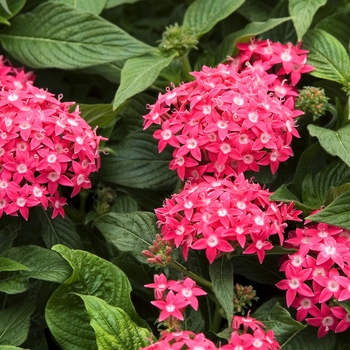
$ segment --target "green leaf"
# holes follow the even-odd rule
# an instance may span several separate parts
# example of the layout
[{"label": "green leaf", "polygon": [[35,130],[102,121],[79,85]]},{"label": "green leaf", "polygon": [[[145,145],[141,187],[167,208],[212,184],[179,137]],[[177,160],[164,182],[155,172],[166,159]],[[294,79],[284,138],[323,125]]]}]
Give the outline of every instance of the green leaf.
[{"label": "green leaf", "polygon": [[85,307],[90,317],[90,323],[95,331],[98,349],[105,350],[123,349],[126,350],[137,350],[148,345],[151,334],[147,329],[137,326],[123,309],[110,305],[103,300],[94,296],[76,294],[84,301]]},{"label": "green leaf", "polygon": [[107,0],[105,7],[107,9],[118,6],[122,4],[126,4],[127,3],[129,4],[141,1],[145,1],[143,0]]},{"label": "green leaf", "polygon": [[[1,0],[0,3],[3,7],[0,7],[0,16],[4,19],[3,23],[8,24],[6,23],[10,24],[10,22],[5,23],[7,22],[6,21],[14,17],[24,6],[26,2],[26,0],[10,0],[7,4],[6,0]],[[6,4],[6,6],[3,5]]]},{"label": "green leaf", "polygon": [[125,63],[125,60],[121,60],[119,61],[115,61],[93,66],[79,70],[79,72],[90,74],[98,74],[102,76],[106,79],[114,83],[119,84],[120,84],[121,70]]},{"label": "green leaf", "polygon": [[86,11],[96,14],[100,14],[104,8],[106,4],[107,0],[49,0],[47,1],[64,3],[83,10]]},{"label": "green leaf", "polygon": [[321,145],[325,151],[333,156],[337,156],[340,158],[350,167],[350,124],[336,131],[331,130],[310,124],[308,127],[311,136],[317,137]]},{"label": "green leaf", "polygon": [[0,257],[0,271],[14,271],[27,270],[31,270],[28,267],[15,261],[4,257]]},{"label": "green leaf", "polygon": [[26,339],[28,335],[30,324],[30,317],[33,313],[35,308],[35,302],[34,298],[29,297],[24,299],[15,305],[6,309],[0,310],[0,348],[3,349],[2,345],[10,345],[17,346],[22,344]]},{"label": "green leaf", "polygon": [[0,231],[0,254],[4,253],[5,252],[12,247],[13,241],[17,236],[17,232],[20,228],[20,224],[11,224],[6,226],[1,230]]},{"label": "green leaf", "polygon": [[299,322],[293,319],[288,311],[284,308],[274,299],[268,301],[265,306],[264,304],[255,311],[253,315],[254,317],[263,322],[267,329],[271,329],[274,331],[275,337],[281,345],[288,342],[301,331],[307,327]]},{"label": "green leaf", "polygon": [[337,82],[341,84],[346,84],[349,78],[350,64],[349,56],[346,50],[342,45],[335,37],[320,29],[314,29],[307,32],[303,39],[303,48],[309,51],[307,63],[317,68],[309,74],[313,75],[313,76]]},{"label": "green leaf", "polygon": [[263,21],[268,20],[271,15],[272,8],[270,6],[259,0],[246,0],[239,8],[237,11],[241,16],[245,17],[248,21],[252,22],[259,21]]},{"label": "green leaf", "polygon": [[0,349],[3,350],[28,350],[30,349],[26,349],[10,345],[2,345]]},{"label": "green leaf", "polygon": [[[120,109],[113,110],[112,104],[96,104],[92,105],[84,104],[79,104],[79,108],[81,112],[81,117],[94,129],[96,126],[103,127],[109,126],[112,122],[116,122],[120,117],[119,115]],[[124,107],[122,104],[121,109]]]},{"label": "green leaf", "polygon": [[171,158],[172,159],[170,151],[165,150],[160,155],[158,152],[157,142],[149,132],[139,131],[131,134],[124,138],[117,146],[111,147],[115,153],[102,158],[102,165],[98,175],[100,180],[128,187],[142,189],[153,189],[160,190],[171,189],[175,187],[177,179],[176,172],[168,169]]},{"label": "green leaf", "polygon": [[62,245],[57,245],[52,248],[61,254],[63,258],[67,260],[73,269],[73,273],[69,279],[64,283],[53,293],[46,306],[45,317],[51,332],[63,349],[75,350],[87,349],[85,350],[97,349],[96,342],[96,338],[93,329],[89,324],[90,320],[89,316],[85,309],[83,302],[73,293],[77,293],[99,297],[111,305],[122,308],[131,318],[134,322],[139,322],[138,317],[130,300],[131,286],[125,274],[116,266],[110,262],[88,252],[80,250],[72,250]]},{"label": "green leaf", "polygon": [[54,282],[61,283],[67,279],[71,273],[71,270],[67,262],[56,253],[47,249],[37,246],[22,246],[9,249],[3,256],[27,267],[27,268],[19,272],[2,272],[0,275],[0,291],[12,294],[20,293],[26,290],[30,287],[29,280],[31,278]]},{"label": "green leaf", "polygon": [[107,241],[121,251],[131,252],[140,262],[146,262],[146,257],[142,253],[143,250],[148,250],[150,245],[152,245],[158,230],[156,224],[156,218],[153,213],[145,212],[136,212],[134,213],[127,213],[123,214],[119,213],[109,213],[102,216],[94,221],[94,225],[101,231]]},{"label": "green leaf", "polygon": [[232,319],[234,311],[233,305],[234,293],[233,268],[231,262],[227,260],[225,256],[223,258],[217,259],[210,265],[209,270],[211,280],[213,284],[213,290],[218,300],[225,311],[229,326],[231,328]]},{"label": "green leaf", "polygon": [[289,17],[285,17],[283,18],[274,18],[270,19],[265,22],[254,22],[247,24],[245,28],[229,35],[225,37],[221,44],[219,45],[215,54],[217,62],[222,62],[226,60],[228,56],[234,55],[237,50],[236,45],[238,43],[247,41],[251,38],[263,33],[291,19]]},{"label": "green leaf", "polygon": [[340,12],[342,13],[336,13],[323,19],[316,24],[315,28],[320,29],[324,31],[338,39],[341,44],[347,49],[349,45],[349,38],[348,34],[350,31],[350,24],[348,20],[349,18],[349,12],[344,12],[346,13]]},{"label": "green leaf", "polygon": [[149,52],[152,48],[134,38],[116,26],[98,16],[62,3],[46,2],[37,7],[32,12],[17,16],[11,23],[11,27],[7,28],[0,32],[0,39],[3,46],[12,56],[27,65],[36,68],[51,67],[67,69],[81,68],[113,61],[126,59]]},{"label": "green leaf", "polygon": [[202,0],[195,0],[189,7],[186,12],[183,22],[184,27],[192,29],[197,36],[201,36],[212,29],[218,22],[227,17],[241,6],[244,2],[244,0],[218,0],[214,1]]},{"label": "green leaf", "polygon": [[81,248],[83,244],[80,237],[76,231],[74,225],[68,217],[63,218],[59,216],[53,219],[50,216],[50,212],[46,211],[42,208],[38,207],[35,212],[42,225],[43,230],[42,232],[44,241],[48,249],[49,248],[56,244],[63,244],[69,247],[74,248]]},{"label": "green leaf", "polygon": [[0,0],[0,5],[2,6],[3,10],[5,10],[8,14],[12,15],[12,14],[8,6],[7,1],[8,0]]},{"label": "green leaf", "polygon": [[163,68],[167,67],[171,62],[175,56],[175,54],[165,57],[156,52],[153,54],[146,55],[139,57],[135,57],[128,60],[123,67],[121,74],[121,83],[114,98],[113,107],[115,109],[119,107],[124,102],[129,98],[145,90],[156,80]]},{"label": "green leaf", "polygon": [[112,205],[111,210],[112,212],[123,213],[131,213],[136,211],[140,211],[140,207],[136,201],[130,196],[125,194],[120,193],[117,196],[116,202]]},{"label": "green leaf", "polygon": [[298,37],[298,41],[300,41],[310,26],[314,16],[318,9],[326,4],[327,0],[289,0],[289,12],[292,18]]},{"label": "green leaf", "polygon": [[337,198],[325,208],[317,213],[306,218],[307,219],[317,222],[322,222],[333,225],[345,228],[350,230],[350,191],[346,191]]},{"label": "green leaf", "polygon": [[273,285],[280,281],[280,280],[284,278],[282,274],[278,271],[278,266],[280,257],[276,255],[270,255],[265,257],[263,264],[260,264],[256,256],[249,256],[239,255],[233,257],[232,261],[234,272],[243,276],[250,280],[260,283]]}]

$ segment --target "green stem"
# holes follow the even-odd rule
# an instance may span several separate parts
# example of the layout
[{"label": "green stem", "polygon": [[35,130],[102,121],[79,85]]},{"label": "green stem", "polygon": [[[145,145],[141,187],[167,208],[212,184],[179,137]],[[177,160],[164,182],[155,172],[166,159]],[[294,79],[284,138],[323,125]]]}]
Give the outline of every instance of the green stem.
[{"label": "green stem", "polygon": [[200,285],[209,288],[211,291],[213,288],[213,286],[211,282],[198,275],[193,272],[189,270],[178,262],[177,261],[173,261],[168,264],[168,265],[178,271],[191,278]]},{"label": "green stem", "polygon": [[186,54],[182,56],[181,55],[180,60],[181,61],[183,68],[184,72],[188,81],[192,81],[194,78],[193,76],[188,73],[192,71],[192,69],[189,61],[188,54]]},{"label": "green stem", "polygon": [[211,331],[215,333],[217,333],[219,332],[222,318],[222,316],[220,312],[220,308],[221,308],[220,304],[216,304],[214,315],[212,322],[212,326]]}]

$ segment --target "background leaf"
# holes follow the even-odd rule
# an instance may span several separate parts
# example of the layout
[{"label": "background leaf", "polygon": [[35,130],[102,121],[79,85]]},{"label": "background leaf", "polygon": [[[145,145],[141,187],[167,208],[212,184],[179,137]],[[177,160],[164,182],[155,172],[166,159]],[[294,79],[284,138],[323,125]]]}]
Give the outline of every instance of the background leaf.
[{"label": "background leaf", "polygon": [[215,260],[209,267],[209,271],[211,280],[213,284],[213,290],[218,300],[225,311],[229,326],[231,328],[232,319],[234,311],[233,305],[234,291],[233,270],[231,262],[224,257]]},{"label": "background leaf", "polygon": [[115,109],[119,107],[124,102],[129,98],[140,92],[141,92],[148,88],[158,77],[162,69],[169,65],[175,56],[175,54],[165,57],[157,53],[148,55],[132,58],[127,61],[124,66],[121,73],[121,83],[114,98],[113,107]]},{"label": "background leaf", "polygon": [[298,41],[302,39],[307,30],[310,26],[313,18],[318,8],[326,4],[327,0],[289,0],[289,11],[293,21],[298,37]]},{"label": "background leaf", "polygon": [[4,257],[0,257],[0,271],[15,271],[26,270],[30,270],[28,267],[15,261]]},{"label": "background leaf", "polygon": [[104,8],[106,4],[107,0],[49,0],[47,1],[55,2],[59,2],[64,3],[83,10],[96,14],[100,14]]},{"label": "background leaf", "polygon": [[126,137],[116,146],[110,146],[116,154],[109,154],[108,157],[103,157],[101,169],[99,171],[99,180],[117,184],[128,187],[143,189],[154,189],[161,190],[174,188],[176,184],[177,178],[176,172],[168,169],[171,158],[171,154],[168,150],[158,154],[157,142],[150,133],[139,131],[131,134]]},{"label": "background leaf", "polygon": [[350,64],[349,56],[342,44],[333,36],[326,32],[320,29],[314,29],[307,32],[303,39],[303,48],[309,51],[307,63],[315,67],[315,70],[310,73],[312,75],[316,77],[337,82],[341,84],[346,84],[349,78]]},{"label": "background leaf", "polygon": [[[91,105],[85,104],[79,104],[79,108],[81,112],[81,116],[91,127],[93,130],[96,126],[103,127],[109,126],[113,122],[115,123],[120,117],[119,115],[120,109],[113,110],[112,104],[95,104]],[[124,107],[123,105],[119,107]]]},{"label": "background leaf", "polygon": [[238,9],[240,5],[244,4],[244,0],[217,0],[213,1],[201,0],[195,0],[189,7],[186,12],[183,22],[183,26],[187,28],[191,28],[197,36],[200,36],[211,30],[215,25],[217,23],[228,16],[233,12]]},{"label": "background leaf", "polygon": [[135,39],[121,29],[100,17],[65,4],[53,2],[46,2],[38,6],[33,12],[17,16],[11,23],[11,27],[3,29],[0,33],[0,39],[3,46],[10,54],[20,61],[29,66],[37,68],[48,67],[53,67],[65,69],[81,68],[117,60],[125,59],[148,52],[151,48],[145,44]]},{"label": "background leaf", "polygon": [[118,250],[130,252],[141,262],[146,263],[146,257],[140,253],[144,250],[148,250],[150,245],[152,245],[158,230],[156,226],[156,219],[154,213],[144,212],[136,212],[134,213],[127,213],[123,214],[119,213],[109,213],[102,216],[94,221],[94,225],[101,231],[107,241],[116,247]]},{"label": "background leaf", "polygon": [[143,0],[107,0],[106,3],[105,8],[107,9],[118,6],[122,4],[131,3],[139,2],[140,1],[145,1]]},{"label": "background leaf", "polygon": [[90,323],[95,331],[98,349],[109,350],[119,349],[122,350],[137,350],[148,345],[151,334],[147,329],[139,327],[132,321],[127,313],[120,308],[110,305],[103,300],[94,296],[78,294],[77,295],[83,299],[87,311],[90,317]]}]

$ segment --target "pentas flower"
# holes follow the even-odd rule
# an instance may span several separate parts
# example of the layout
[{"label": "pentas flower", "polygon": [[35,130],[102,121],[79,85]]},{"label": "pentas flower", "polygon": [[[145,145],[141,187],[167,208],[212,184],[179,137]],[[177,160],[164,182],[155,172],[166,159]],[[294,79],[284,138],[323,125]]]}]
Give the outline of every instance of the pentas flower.
[{"label": "pentas flower", "polygon": [[91,187],[89,178],[90,173],[98,170],[100,163],[98,148],[101,137],[96,135],[96,130],[91,130],[90,126],[81,118],[78,106],[71,112],[72,102],[61,102],[62,95],[57,98],[52,94],[33,85],[33,77],[31,73],[26,73],[21,69],[17,69],[7,65],[1,56],[0,59],[0,180],[0,193],[1,203],[0,214],[15,215],[19,213],[27,220],[29,215],[28,208],[40,205],[46,210],[49,206],[53,208],[53,218],[58,215],[65,216],[63,207],[67,200],[59,195],[59,186],[66,186],[72,188],[71,196],[77,195],[82,188],[87,189]]},{"label": "pentas flower", "polygon": [[290,255],[282,264],[280,270],[286,274],[286,279],[276,283],[277,287],[286,291],[287,305],[297,309],[297,321],[305,321],[311,325],[319,327],[318,336],[322,337],[327,334],[329,330],[336,332],[341,332],[347,330],[350,318],[346,310],[341,306],[334,306],[335,301],[340,303],[350,299],[350,236],[348,231],[342,228],[322,223],[314,223],[307,221],[306,225],[291,232],[285,243],[286,247],[298,249],[296,253]]},{"label": "pentas flower", "polygon": [[304,113],[294,108],[294,102],[298,94],[295,87],[302,74],[312,71],[313,67],[306,64],[307,51],[289,43],[285,45],[269,41],[251,39],[251,42],[237,45],[240,50],[238,56],[228,60],[227,64],[221,64],[214,68],[203,66],[201,71],[191,73],[195,80],[167,90],[166,94],[160,94],[155,104],[148,107],[150,111],[144,118],[144,129],[155,123],[162,128],[154,133],[154,137],[159,140],[158,147],[160,153],[168,145],[174,148],[170,169],[177,170],[180,179],[196,177],[197,166],[202,166],[200,175],[207,174],[214,174],[222,177],[251,170],[259,172],[260,166],[270,166],[272,173],[276,173],[280,163],[285,161],[293,154],[290,145],[293,137],[299,137],[295,124],[295,118]]},{"label": "pentas flower", "polygon": [[211,263],[222,254],[231,252],[240,247],[245,254],[258,254],[259,260],[262,264],[266,251],[273,248],[270,237],[278,234],[281,245],[283,241],[283,234],[287,220],[300,221],[298,216],[301,212],[294,209],[293,205],[269,201],[270,192],[259,185],[248,181],[241,173],[235,180],[229,178],[221,179],[205,176],[201,182],[187,182],[181,192],[174,195],[164,203],[163,207],[155,210],[163,240],[172,246],[181,247],[184,258],[187,259],[189,249],[204,250],[208,260]]}]

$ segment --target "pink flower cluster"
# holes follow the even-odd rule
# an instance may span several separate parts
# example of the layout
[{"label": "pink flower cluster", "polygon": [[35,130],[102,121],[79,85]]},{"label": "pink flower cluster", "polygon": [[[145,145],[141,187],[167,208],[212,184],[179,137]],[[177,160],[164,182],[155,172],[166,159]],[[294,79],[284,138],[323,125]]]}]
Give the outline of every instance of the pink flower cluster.
[{"label": "pink flower cluster", "polygon": [[[158,140],[158,148],[161,153],[168,144],[174,148],[170,169],[177,170],[180,179],[191,178],[197,179],[204,174],[213,174],[221,177],[244,172],[248,170],[259,171],[260,166],[269,165],[272,173],[276,172],[280,163],[287,160],[292,154],[290,146],[293,137],[299,137],[294,121],[302,112],[294,109],[294,98],[299,94],[287,83],[289,76],[294,86],[300,78],[300,74],[310,71],[312,67],[305,64],[307,51],[301,49],[290,44],[285,45],[258,40],[248,44],[240,44],[241,53],[227,64],[221,64],[216,68],[203,67],[200,72],[191,72],[195,80],[170,89],[164,94],[160,94],[155,104],[149,107],[150,111],[144,118],[144,129],[155,123],[161,126],[160,130],[155,131],[154,136]],[[271,74],[274,70],[278,74]]]},{"label": "pink flower cluster", "polygon": [[159,322],[167,320],[170,328],[174,328],[174,320],[184,320],[183,313],[185,308],[189,305],[196,311],[198,308],[198,303],[197,296],[205,295],[208,294],[200,288],[196,286],[196,283],[192,279],[188,277],[180,281],[168,280],[164,274],[154,276],[154,283],[146,284],[145,287],[150,288],[154,288],[155,301],[150,302],[155,306],[161,310],[159,318]]},{"label": "pink flower cluster", "polygon": [[186,183],[182,191],[165,200],[163,207],[155,210],[164,240],[177,247],[182,247],[185,260],[187,257],[189,248],[196,250],[204,250],[210,263],[224,252],[231,252],[238,246],[244,249],[244,254],[257,254],[261,264],[264,258],[265,251],[274,248],[269,240],[270,236],[278,234],[280,242],[283,245],[283,234],[287,220],[300,221],[298,217],[300,211],[295,210],[292,204],[277,203],[269,201],[270,192],[261,188],[259,184],[250,183],[241,173],[235,180],[227,179],[216,179],[212,177],[204,177],[203,181],[198,183]]},{"label": "pink flower cluster", "polygon": [[277,287],[286,291],[286,297],[287,307],[291,306],[297,309],[297,321],[305,321],[311,325],[319,327],[318,336],[322,337],[327,334],[329,330],[336,332],[342,332],[350,328],[350,313],[342,307],[340,303],[350,299],[350,232],[339,227],[320,223],[318,224],[310,224],[302,228],[296,229],[286,243],[297,249],[296,253],[289,255],[287,260],[281,266],[281,271],[285,272],[286,278],[277,283]]},{"label": "pink flower cluster", "polygon": [[280,345],[276,339],[274,339],[274,333],[272,330],[266,331],[263,323],[249,316],[246,317],[234,316],[233,323],[233,331],[229,340],[228,339],[228,344],[217,347],[213,342],[206,338],[203,333],[197,334],[190,331],[182,331],[182,330],[170,332],[162,332],[160,340],[140,350],[198,350],[196,349],[206,350],[274,350],[280,349]]},{"label": "pink flower cluster", "polygon": [[59,185],[73,187],[71,196],[76,195],[83,188],[91,188],[89,174],[96,171],[99,167],[99,161],[98,146],[101,139],[80,116],[78,106],[73,113],[68,110],[75,103],[69,102],[62,102],[50,93],[33,85],[32,75],[21,70],[13,68],[5,64],[4,60],[0,56],[0,213],[0,217],[4,214],[11,215],[18,215],[18,211],[25,219],[28,219],[28,208],[41,204],[45,210],[49,207],[53,208],[53,218],[59,214],[64,217],[64,211],[62,206],[66,204],[66,199],[59,194]]}]

